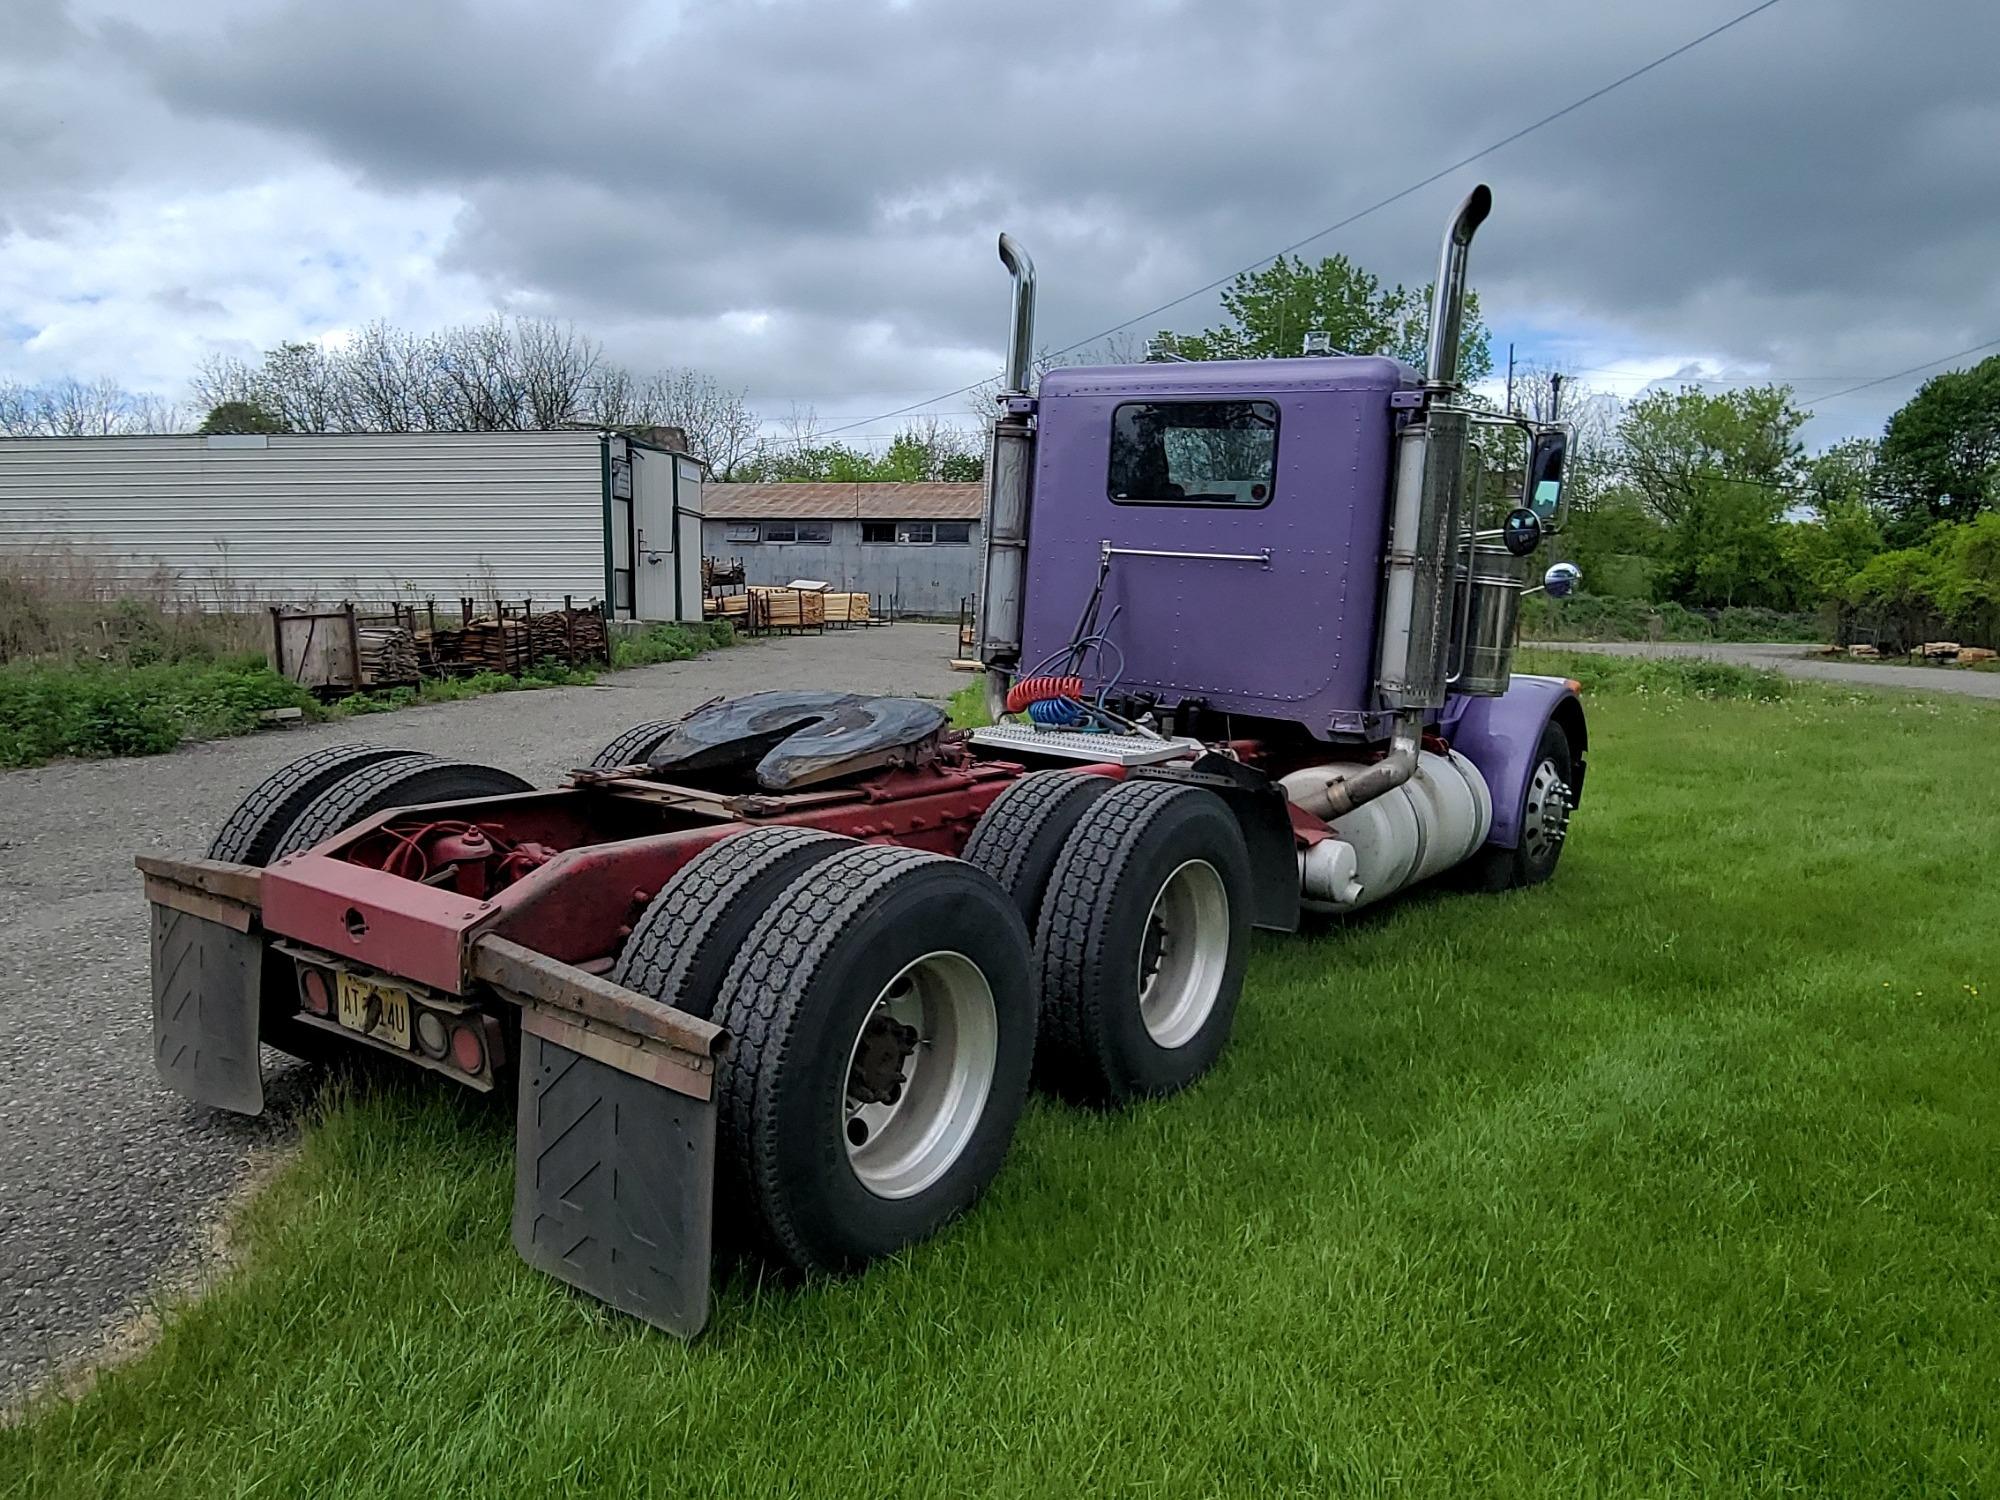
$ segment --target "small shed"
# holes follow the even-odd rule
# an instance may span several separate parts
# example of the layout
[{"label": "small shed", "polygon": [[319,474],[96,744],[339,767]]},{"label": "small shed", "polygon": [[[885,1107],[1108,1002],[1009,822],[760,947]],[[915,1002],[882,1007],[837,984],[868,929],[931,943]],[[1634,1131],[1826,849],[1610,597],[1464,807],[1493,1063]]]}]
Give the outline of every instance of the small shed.
[{"label": "small shed", "polygon": [[870,594],[877,613],[950,617],[976,592],[984,485],[978,482],[844,483],[709,484],[703,493],[703,552],[711,558],[740,559],[749,584],[782,584],[801,576],[827,581],[834,590]]}]

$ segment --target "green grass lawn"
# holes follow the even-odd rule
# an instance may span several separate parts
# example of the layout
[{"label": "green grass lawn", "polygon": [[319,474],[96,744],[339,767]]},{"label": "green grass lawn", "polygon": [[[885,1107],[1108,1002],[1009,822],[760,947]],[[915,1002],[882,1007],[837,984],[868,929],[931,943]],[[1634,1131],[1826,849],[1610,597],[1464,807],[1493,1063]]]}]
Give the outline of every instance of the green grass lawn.
[{"label": "green grass lawn", "polygon": [[1233,1046],[1214,1075],[1185,1096],[1108,1117],[1037,1102],[987,1203],[950,1233],[854,1280],[801,1287],[729,1277],[705,1337],[687,1346],[609,1313],[518,1265],[507,1243],[510,1129],[504,1113],[428,1085],[329,1100],[301,1155],[243,1218],[244,1267],[77,1405],[49,1405],[0,1438],[0,1487],[24,1496],[642,1493],[739,1495],[1980,1494],[2000,1489],[2000,1109],[2000,803],[1990,783],[2000,712],[1980,705],[1834,692],[1723,674],[1695,697],[1665,664],[1588,661],[1594,733],[1587,800],[1555,882],[1511,897],[1421,896],[1309,937],[1259,939]]}]

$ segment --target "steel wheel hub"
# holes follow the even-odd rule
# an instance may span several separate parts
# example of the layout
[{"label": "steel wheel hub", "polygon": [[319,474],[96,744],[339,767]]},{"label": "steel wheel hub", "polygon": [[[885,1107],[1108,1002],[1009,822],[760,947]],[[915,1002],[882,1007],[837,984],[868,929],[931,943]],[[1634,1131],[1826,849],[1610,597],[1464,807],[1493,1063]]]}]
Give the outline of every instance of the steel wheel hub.
[{"label": "steel wheel hub", "polygon": [[861,1184],[877,1197],[908,1198],[933,1185],[961,1155],[981,1121],[997,1062],[999,1024],[991,990],[980,968],[962,953],[938,951],[912,961],[884,987],[864,1017],[851,1047],[839,1127],[849,1162]]},{"label": "steel wheel hub", "polygon": [[1185,1045],[1201,1031],[1220,996],[1229,948],[1229,900],[1219,873],[1205,860],[1190,860],[1177,867],[1166,879],[1155,898],[1144,929],[1138,963],[1139,1009],[1148,1034],[1157,1045],[1170,1049]]},{"label": "steel wheel hub", "polygon": [[1544,759],[1537,767],[1529,786],[1525,808],[1522,840],[1529,857],[1537,862],[1552,857],[1565,840],[1573,799],[1571,790],[1561,778],[1553,761]]}]

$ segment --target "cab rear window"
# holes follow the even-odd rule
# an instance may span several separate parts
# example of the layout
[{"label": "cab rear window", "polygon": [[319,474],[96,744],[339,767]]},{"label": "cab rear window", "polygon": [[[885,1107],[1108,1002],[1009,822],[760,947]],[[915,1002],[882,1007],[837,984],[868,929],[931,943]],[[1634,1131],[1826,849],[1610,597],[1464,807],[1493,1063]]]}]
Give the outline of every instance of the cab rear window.
[{"label": "cab rear window", "polygon": [[1278,421],[1277,405],[1264,401],[1125,402],[1113,410],[1107,494],[1115,503],[1259,506],[1269,503],[1274,487]]}]

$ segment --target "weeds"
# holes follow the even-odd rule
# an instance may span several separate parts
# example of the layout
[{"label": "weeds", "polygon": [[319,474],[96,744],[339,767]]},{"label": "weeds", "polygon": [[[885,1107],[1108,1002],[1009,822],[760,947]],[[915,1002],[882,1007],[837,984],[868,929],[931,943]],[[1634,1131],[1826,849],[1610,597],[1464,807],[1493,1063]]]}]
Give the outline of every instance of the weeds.
[{"label": "weeds", "polygon": [[0,667],[0,767],[21,767],[63,756],[94,757],[152,754],[170,750],[183,741],[244,733],[258,726],[261,711],[279,708],[317,709],[311,695],[252,656],[212,662],[189,661],[143,665],[10,663]]},{"label": "weeds", "polygon": [[688,660],[708,650],[731,646],[735,640],[734,629],[726,620],[698,624],[659,624],[640,635],[615,639],[612,646],[612,664],[616,669]]}]

